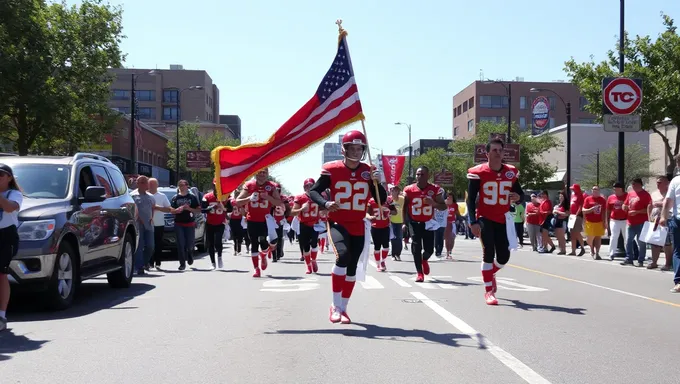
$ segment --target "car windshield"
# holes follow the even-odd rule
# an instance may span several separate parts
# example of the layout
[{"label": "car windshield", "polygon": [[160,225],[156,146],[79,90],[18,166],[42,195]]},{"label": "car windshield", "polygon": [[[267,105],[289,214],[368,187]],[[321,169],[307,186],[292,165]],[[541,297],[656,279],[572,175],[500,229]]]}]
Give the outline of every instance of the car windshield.
[{"label": "car windshield", "polygon": [[69,188],[70,173],[70,168],[66,166],[55,164],[14,164],[12,169],[18,184],[23,191],[24,196],[31,198],[62,199],[67,196]]}]

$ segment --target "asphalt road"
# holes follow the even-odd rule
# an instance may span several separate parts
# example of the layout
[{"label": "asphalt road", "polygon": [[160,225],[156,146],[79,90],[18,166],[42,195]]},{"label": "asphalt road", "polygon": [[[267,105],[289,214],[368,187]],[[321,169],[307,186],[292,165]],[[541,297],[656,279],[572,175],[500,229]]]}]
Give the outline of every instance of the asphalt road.
[{"label": "asphalt road", "polygon": [[319,275],[305,275],[296,244],[286,244],[287,256],[278,264],[270,264],[263,278],[253,279],[249,258],[232,256],[228,247],[224,271],[209,271],[209,258],[197,259],[193,269],[178,274],[176,261],[163,264],[169,272],[153,272],[151,277],[135,278],[133,288],[120,291],[109,289],[104,279],[84,283],[74,307],[58,313],[42,312],[28,303],[14,304],[9,315],[11,330],[0,335],[0,383],[43,383],[51,379],[64,383],[411,383],[678,383],[675,360],[680,344],[680,335],[674,330],[680,316],[680,295],[671,295],[672,273],[623,266],[611,262],[565,256],[541,255],[521,250],[513,254],[510,264],[498,276],[500,306],[491,307],[484,304],[479,262],[480,246],[477,241],[459,239],[454,252],[454,261],[435,260],[427,283],[415,284],[414,268],[407,251],[400,262],[388,261],[388,273],[377,273],[372,265],[366,282],[357,285],[348,309],[354,325],[329,324],[331,254],[321,254]]}]

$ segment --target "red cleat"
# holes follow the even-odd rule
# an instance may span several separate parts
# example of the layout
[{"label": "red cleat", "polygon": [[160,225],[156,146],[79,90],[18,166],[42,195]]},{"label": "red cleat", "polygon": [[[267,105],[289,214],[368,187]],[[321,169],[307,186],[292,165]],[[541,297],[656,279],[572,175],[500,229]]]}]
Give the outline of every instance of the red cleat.
[{"label": "red cleat", "polygon": [[331,305],[329,313],[329,319],[331,323],[340,323],[342,319],[342,317],[341,313],[338,308],[335,307]]},{"label": "red cleat", "polygon": [[309,264],[306,264],[306,268],[307,268],[305,273],[307,274],[311,274],[312,272],[312,267],[311,263],[307,263]]},{"label": "red cleat", "polygon": [[312,260],[311,263],[313,272],[316,273],[318,272],[318,265],[316,260]]},{"label": "red cleat", "polygon": [[486,292],[485,295],[485,300],[487,305],[498,305],[498,301],[495,296],[493,292]]},{"label": "red cleat", "polygon": [[347,311],[342,311],[341,314],[341,321],[339,321],[343,324],[351,324],[351,320],[346,312]]},{"label": "red cleat", "polygon": [[424,282],[424,275],[420,273],[418,273],[416,278],[415,282]]},{"label": "red cleat", "polygon": [[430,273],[430,268],[429,263],[428,261],[423,259],[422,262],[422,267],[424,275],[429,275]]},{"label": "red cleat", "polygon": [[262,253],[260,255],[261,260],[260,261],[260,266],[263,271],[267,269],[268,263],[266,254]]},{"label": "red cleat", "polygon": [[261,277],[261,274],[260,269],[256,269],[252,276],[253,277],[257,278]]}]

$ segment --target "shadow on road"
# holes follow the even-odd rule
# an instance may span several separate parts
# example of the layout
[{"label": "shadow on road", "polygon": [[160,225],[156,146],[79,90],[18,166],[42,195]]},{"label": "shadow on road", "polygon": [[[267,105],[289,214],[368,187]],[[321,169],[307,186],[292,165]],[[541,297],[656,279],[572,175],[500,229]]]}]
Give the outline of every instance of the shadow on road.
[{"label": "shadow on road", "polygon": [[[353,323],[352,325],[363,327],[363,330],[359,329],[338,328],[330,329],[290,330],[280,330],[273,332],[268,332],[265,334],[298,335],[313,335],[311,334],[341,335],[349,337],[357,337],[369,339],[421,343],[425,342],[441,344],[452,347],[470,347],[459,344],[458,339],[470,339],[469,335],[453,333],[439,334],[430,331],[419,329],[407,329],[384,327],[372,324],[358,323]],[[420,341],[411,340],[407,340],[408,338],[421,339]]]},{"label": "shadow on road", "polygon": [[514,307],[523,310],[527,311],[536,310],[543,310],[555,312],[558,312],[576,315],[585,315],[586,308],[571,308],[556,306],[539,304],[535,304],[527,303],[517,300],[503,299],[499,298],[499,300],[510,302],[512,304],[503,304],[499,302],[499,305],[503,306]]},{"label": "shadow on road", "polygon": [[[23,296],[10,302],[10,307],[8,311],[10,323],[15,322],[40,321],[83,317],[102,310],[111,309],[132,299],[142,295],[154,289],[154,285],[143,283],[135,283],[133,279],[133,283],[128,289],[111,289],[107,283],[82,283],[76,293],[76,297],[71,307],[62,311],[46,311],[37,301],[29,299],[32,296]],[[135,307],[127,307],[124,309],[131,309]]]},{"label": "shadow on road", "polygon": [[17,335],[10,329],[0,332],[0,362],[11,359],[13,354],[24,352],[31,352],[40,349],[44,344],[48,342],[47,340],[32,340],[24,335]]}]

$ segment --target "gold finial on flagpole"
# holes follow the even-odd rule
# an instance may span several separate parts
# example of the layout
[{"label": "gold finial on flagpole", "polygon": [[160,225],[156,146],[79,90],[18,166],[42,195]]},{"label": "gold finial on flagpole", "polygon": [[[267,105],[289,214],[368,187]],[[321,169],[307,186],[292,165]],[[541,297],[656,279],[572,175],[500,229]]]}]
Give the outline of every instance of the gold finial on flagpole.
[{"label": "gold finial on flagpole", "polygon": [[341,33],[345,30],[342,27],[342,19],[337,19],[335,23],[338,25],[338,29],[339,33]]}]

